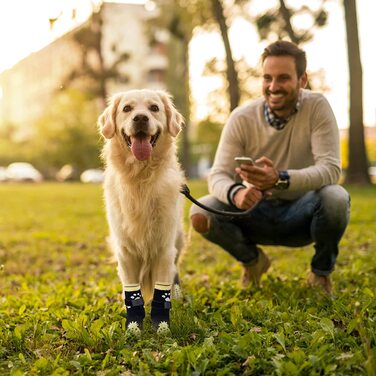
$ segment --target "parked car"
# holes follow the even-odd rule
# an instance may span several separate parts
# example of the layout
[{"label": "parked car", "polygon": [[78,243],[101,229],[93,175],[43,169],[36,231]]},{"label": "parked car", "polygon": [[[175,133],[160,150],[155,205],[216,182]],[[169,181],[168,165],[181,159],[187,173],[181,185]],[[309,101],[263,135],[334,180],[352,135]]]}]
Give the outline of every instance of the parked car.
[{"label": "parked car", "polygon": [[9,165],[6,170],[7,177],[10,181],[23,182],[40,182],[44,179],[42,175],[32,164],[24,162],[14,162]]},{"label": "parked car", "polygon": [[6,172],[6,168],[2,166],[0,166],[0,182],[4,182],[8,180],[7,174]]},{"label": "parked car", "polygon": [[56,174],[56,180],[61,182],[79,180],[80,175],[79,174],[78,169],[73,166],[69,164],[65,164]]},{"label": "parked car", "polygon": [[104,179],[104,174],[103,170],[99,169],[90,169],[86,170],[81,174],[80,179],[83,183],[102,183]]},{"label": "parked car", "polygon": [[368,172],[372,182],[375,184],[376,184],[376,166],[371,166],[370,168],[369,166]]}]

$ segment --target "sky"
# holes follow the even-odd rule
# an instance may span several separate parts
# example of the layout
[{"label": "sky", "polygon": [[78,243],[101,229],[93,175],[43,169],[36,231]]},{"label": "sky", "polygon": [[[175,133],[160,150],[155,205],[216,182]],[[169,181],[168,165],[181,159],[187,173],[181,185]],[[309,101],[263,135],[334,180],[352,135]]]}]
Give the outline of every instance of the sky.
[{"label": "sky", "polygon": [[[89,16],[93,4],[98,4],[101,0],[0,0],[0,72],[10,67],[33,51],[37,51],[57,37],[82,22]],[[308,71],[322,70],[325,75],[325,83],[329,90],[325,92],[336,116],[339,126],[343,128],[348,126],[348,79],[346,37],[343,11],[340,0],[328,1],[329,21],[327,26],[316,33],[313,41],[305,46],[308,62]],[[367,0],[357,0],[358,21],[363,69],[364,103],[364,123],[370,126],[376,124],[376,100],[373,91],[376,80],[376,59],[374,48],[376,2]],[[215,56],[223,57],[224,53],[221,39],[218,34],[198,32],[190,46],[192,88],[193,96],[198,104],[196,118],[203,118],[206,114],[206,97],[210,88],[215,88],[219,81],[202,75],[205,62]],[[235,58],[245,57],[247,61],[253,65],[257,65],[265,43],[260,42],[253,26],[239,20],[233,24],[230,37]],[[258,10],[275,4],[275,0],[252,0],[252,9]],[[60,16],[51,31],[48,19]],[[305,3],[311,5],[318,2],[317,0],[306,0]],[[305,2],[301,0],[289,0],[289,4]],[[76,9],[76,17],[72,19],[72,8]],[[142,0],[134,0],[129,2],[145,2]]]}]

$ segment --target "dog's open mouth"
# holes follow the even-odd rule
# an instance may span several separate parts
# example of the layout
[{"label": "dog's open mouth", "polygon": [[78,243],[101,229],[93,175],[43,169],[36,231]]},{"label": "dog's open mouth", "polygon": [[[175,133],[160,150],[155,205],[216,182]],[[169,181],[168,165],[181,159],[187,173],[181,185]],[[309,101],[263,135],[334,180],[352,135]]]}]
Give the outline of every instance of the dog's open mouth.
[{"label": "dog's open mouth", "polygon": [[156,144],[160,135],[159,129],[156,134],[152,136],[148,135],[143,132],[140,132],[135,135],[131,136],[126,135],[126,134],[122,128],[122,134],[126,143],[131,150],[133,154],[137,160],[143,161],[147,160],[150,156],[153,148]]}]

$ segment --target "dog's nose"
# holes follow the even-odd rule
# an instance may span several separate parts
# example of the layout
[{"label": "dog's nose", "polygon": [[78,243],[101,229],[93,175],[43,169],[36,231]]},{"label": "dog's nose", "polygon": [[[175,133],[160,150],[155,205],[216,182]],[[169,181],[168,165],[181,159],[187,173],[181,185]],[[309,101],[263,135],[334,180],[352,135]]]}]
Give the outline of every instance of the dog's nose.
[{"label": "dog's nose", "polygon": [[149,120],[148,116],[147,116],[143,114],[140,114],[136,115],[133,119],[133,121],[137,124],[143,123],[147,123]]}]

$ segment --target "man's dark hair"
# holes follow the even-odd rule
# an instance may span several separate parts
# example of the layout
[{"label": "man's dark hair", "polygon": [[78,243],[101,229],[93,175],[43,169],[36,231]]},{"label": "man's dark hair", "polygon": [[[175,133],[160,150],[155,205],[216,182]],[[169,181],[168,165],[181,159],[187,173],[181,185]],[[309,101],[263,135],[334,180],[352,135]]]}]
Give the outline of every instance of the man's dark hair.
[{"label": "man's dark hair", "polygon": [[296,45],[294,43],[287,41],[280,40],[271,44],[265,48],[263,53],[261,56],[263,63],[267,57],[272,56],[292,56],[295,61],[296,70],[298,78],[302,76],[306,70],[307,63],[306,58],[306,53]]}]

